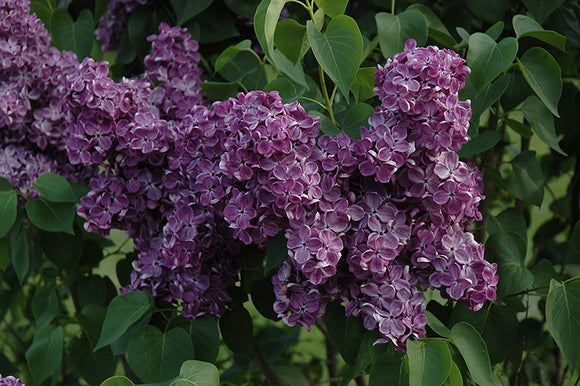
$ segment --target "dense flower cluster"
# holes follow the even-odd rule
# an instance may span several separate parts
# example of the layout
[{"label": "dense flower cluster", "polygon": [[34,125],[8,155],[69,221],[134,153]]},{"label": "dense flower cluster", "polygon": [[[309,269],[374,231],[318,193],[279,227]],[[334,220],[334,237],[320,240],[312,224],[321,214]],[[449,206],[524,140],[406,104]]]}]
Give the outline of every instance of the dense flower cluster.
[{"label": "dense flower cluster", "polygon": [[200,59],[198,51],[199,45],[184,28],[174,27],[169,27],[165,22],[159,26],[160,34],[148,37],[148,41],[152,42],[152,53],[145,58],[146,71],[143,75],[142,79],[158,86],[151,95],[150,101],[159,107],[162,118],[169,120],[181,120],[190,110],[194,106],[201,104],[202,98],[202,90],[200,86],[202,69],[198,66]]},{"label": "dense flower cluster", "polygon": [[95,31],[96,38],[101,44],[102,51],[113,51],[118,49],[123,35],[127,27],[131,13],[138,7],[147,5],[152,1],[148,0],[111,0],[108,4],[106,12],[101,17],[99,21],[99,25]]},{"label": "dense flower cluster", "polygon": [[38,176],[47,172],[59,173],[73,182],[87,182],[94,169],[90,167],[73,167],[68,163],[66,151],[67,131],[61,105],[62,100],[68,92],[66,78],[76,71],[77,62],[74,54],[70,52],[61,52],[50,46],[48,33],[40,19],[30,13],[28,2],[23,0],[0,0],[0,172],[0,176],[7,178],[15,189],[19,189],[26,194],[37,194],[30,187]]},{"label": "dense flower cluster", "polygon": [[21,380],[12,376],[1,377],[3,376],[1,374],[0,376],[0,386],[25,386]]},{"label": "dense flower cluster", "polygon": [[460,160],[455,152],[467,141],[470,104],[457,99],[469,70],[457,53],[432,47],[416,48],[414,41],[377,71],[376,89],[382,108],[369,118],[369,128],[361,128],[361,140],[354,140],[344,135],[318,137],[318,122],[296,102],[284,106],[277,92],[253,91],[206,107],[201,104],[197,47],[184,30],[161,25],[159,35],[151,37],[154,52],[145,60],[149,70],[138,80],[111,81],[106,64],[86,59],[77,74],[69,77],[71,92],[67,99],[70,134],[67,145],[71,164],[99,165],[104,171],[90,182],[91,191],[81,202],[79,214],[87,220],[86,229],[105,234],[112,228],[125,229],[134,239],[140,257],[133,263],[132,284],[123,290],[144,289],[161,298],[181,304],[185,316],[194,318],[204,314],[220,317],[229,298],[227,289],[237,281],[244,253],[253,246],[264,249],[269,239],[280,233],[286,236],[289,256],[272,279],[276,296],[274,309],[287,324],[309,328],[330,301],[346,302],[346,315],[361,316],[367,329],[378,329],[384,337],[379,342],[392,342],[401,350],[408,338],[424,337],[425,303],[420,287],[439,289],[444,297],[462,301],[474,311],[495,297],[496,267],[483,259],[483,249],[465,229],[482,216],[476,208],[483,198],[481,175],[474,165]]}]

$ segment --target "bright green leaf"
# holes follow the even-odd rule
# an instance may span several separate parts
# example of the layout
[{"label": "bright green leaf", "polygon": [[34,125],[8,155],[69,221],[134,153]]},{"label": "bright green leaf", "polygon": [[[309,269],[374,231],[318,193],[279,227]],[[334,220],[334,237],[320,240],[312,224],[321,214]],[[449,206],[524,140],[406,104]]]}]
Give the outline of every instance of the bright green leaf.
[{"label": "bright green leaf", "polygon": [[546,302],[546,324],[547,328],[564,355],[570,367],[570,373],[573,374],[580,357],[580,317],[580,281],[576,280],[569,282],[558,282],[552,279]]},{"label": "bright green leaf", "polygon": [[89,9],[84,9],[79,15],[75,23],[67,10],[63,8],[58,8],[53,11],[51,22],[51,33],[54,45],[61,50],[69,50],[74,52],[80,60],[90,55],[94,39],[94,23],[92,14]]},{"label": "bright green leaf", "polygon": [[48,201],[59,203],[75,203],[79,201],[72,187],[65,178],[59,175],[51,173],[40,175],[33,185],[40,194]]},{"label": "bright green leaf", "polygon": [[511,163],[513,171],[506,181],[506,187],[509,192],[517,198],[527,201],[537,206],[542,204],[544,193],[544,179],[540,165],[533,151],[526,151],[521,153],[513,159]]},{"label": "bright green leaf", "polygon": [[455,362],[452,362],[451,369],[451,370],[446,381],[444,385],[447,386],[463,386],[464,384],[460,369],[459,368]]},{"label": "bright green leaf", "polygon": [[285,4],[287,0],[262,0],[256,9],[254,17],[254,27],[257,39],[266,56],[272,64],[275,64],[273,59],[274,43],[275,32],[278,21]]},{"label": "bright green leaf", "polygon": [[528,37],[532,37],[552,45],[565,52],[566,37],[554,31],[545,30],[533,19],[524,15],[515,15],[512,20],[512,22],[517,39]]},{"label": "bright green leaf", "polygon": [[407,353],[409,360],[410,386],[427,385],[440,386],[447,378],[451,369],[451,355],[447,343],[441,339],[422,339],[420,340],[411,340],[407,342]]},{"label": "bright green leaf", "polygon": [[526,119],[532,123],[532,126],[535,132],[541,140],[552,148],[552,149],[565,156],[568,156],[560,147],[555,131],[554,118],[552,114],[540,99],[535,96],[529,96],[524,102],[522,106],[522,111]]},{"label": "bright green leaf", "polygon": [[293,63],[299,62],[309,49],[310,46],[306,32],[306,26],[299,23],[293,19],[285,19],[278,22],[276,28],[274,39],[276,47]]},{"label": "bright green leaf", "polygon": [[325,13],[329,16],[333,18],[340,15],[343,15],[346,9],[347,3],[348,5],[348,0],[314,0],[314,1],[318,7],[324,9]]},{"label": "bright green leaf", "polygon": [[145,325],[132,338],[128,348],[127,356],[127,360],[132,369],[141,380],[151,383],[165,381],[178,375],[181,364],[187,360],[194,358],[194,348],[189,335],[186,331],[181,328],[174,328],[168,331],[162,332],[157,328],[151,325]]},{"label": "bright green leaf", "polygon": [[177,16],[177,24],[181,25],[194,17],[202,12],[210,6],[213,0],[170,0],[172,6]]},{"label": "bright green leaf", "polygon": [[467,65],[471,68],[472,72],[469,76],[473,84],[476,89],[481,89],[491,82],[511,65],[516,55],[518,48],[518,44],[516,38],[505,38],[497,43],[489,36],[483,33],[475,33],[469,37],[469,46],[467,56]]},{"label": "bright green leaf", "polygon": [[376,14],[375,17],[379,39],[380,48],[385,58],[391,58],[397,53],[403,50],[405,42],[411,38],[416,40],[418,46],[422,46],[426,43],[428,35],[428,28],[425,16],[418,10],[412,9],[403,12],[397,15],[393,15],[389,13],[381,12]]},{"label": "bright green leaf", "polygon": [[13,190],[8,191],[0,191],[0,239],[7,234],[13,226],[16,221],[17,215],[17,192]]},{"label": "bright green leaf", "polygon": [[63,349],[63,329],[61,326],[57,327],[51,324],[47,324],[36,330],[33,342],[26,352],[26,359],[33,378],[36,384],[40,384],[55,373],[61,364]]},{"label": "bright green leaf", "polygon": [[76,209],[74,204],[64,203],[55,203],[47,201],[43,199],[34,199],[26,202],[25,207],[28,217],[34,225],[43,230],[53,232],[63,232],[74,235],[73,226],[74,217],[76,213]]},{"label": "bright green leaf", "polygon": [[517,62],[527,82],[542,101],[555,116],[559,117],[558,109],[558,105],[562,92],[562,85],[561,70],[559,65],[550,53],[541,47],[533,47],[527,51]]},{"label": "bright green leaf", "polygon": [[176,380],[172,382],[171,386],[190,386],[194,385],[199,386],[220,386],[218,369],[213,364],[194,360],[189,360],[182,364],[179,375]]},{"label": "bright green leaf", "polygon": [[512,232],[503,233],[503,232],[493,234],[487,239],[485,253],[488,259],[497,263],[499,280],[497,287],[497,296],[500,297],[521,292],[533,284],[533,275],[525,266],[526,243],[520,236]]},{"label": "bright green leaf", "polygon": [[350,87],[357,73],[363,50],[363,43],[360,31],[356,22],[350,16],[340,15],[331,20],[323,35],[314,25],[311,21],[307,21],[307,26],[308,38],[314,54],[319,64],[334,82],[348,101]]},{"label": "bright green leaf", "polygon": [[110,344],[120,337],[151,308],[153,301],[151,295],[145,292],[134,291],[123,295],[119,295],[112,300],[107,310],[99,340],[94,348],[97,350]]},{"label": "bright green leaf", "polygon": [[246,51],[251,51],[251,41],[248,39],[246,39],[233,46],[227,47],[218,57],[215,62],[214,68],[215,72],[218,72],[234,59],[239,53]]},{"label": "bright green leaf", "polygon": [[457,347],[463,358],[469,370],[471,377],[475,383],[483,385],[495,385],[492,374],[490,361],[486,345],[480,334],[469,323],[461,322],[454,325],[451,330],[451,339],[453,344]]}]

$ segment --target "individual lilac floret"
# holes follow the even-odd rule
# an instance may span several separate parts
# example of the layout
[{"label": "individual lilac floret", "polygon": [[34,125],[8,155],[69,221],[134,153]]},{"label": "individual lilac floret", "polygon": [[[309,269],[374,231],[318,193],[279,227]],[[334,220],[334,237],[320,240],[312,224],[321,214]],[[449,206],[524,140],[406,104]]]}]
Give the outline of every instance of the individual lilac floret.
[{"label": "individual lilac floret", "polygon": [[101,44],[102,51],[113,51],[118,49],[123,35],[128,24],[130,14],[138,7],[146,5],[150,3],[150,0],[111,0],[108,5],[106,11],[101,17],[99,21],[99,26],[96,28],[95,33],[97,39]]},{"label": "individual lilac floret", "polygon": [[0,376],[0,386],[25,386],[21,380],[12,376],[1,377],[3,376],[1,374]]},{"label": "individual lilac floret", "polygon": [[150,101],[160,109],[162,117],[169,120],[182,120],[193,106],[201,104],[202,100],[201,77],[202,70],[198,65],[200,58],[198,51],[199,45],[183,27],[171,27],[165,23],[161,23],[159,27],[159,34],[150,36],[146,39],[152,43],[152,53],[145,58],[146,71],[141,78],[157,86],[150,97]]}]

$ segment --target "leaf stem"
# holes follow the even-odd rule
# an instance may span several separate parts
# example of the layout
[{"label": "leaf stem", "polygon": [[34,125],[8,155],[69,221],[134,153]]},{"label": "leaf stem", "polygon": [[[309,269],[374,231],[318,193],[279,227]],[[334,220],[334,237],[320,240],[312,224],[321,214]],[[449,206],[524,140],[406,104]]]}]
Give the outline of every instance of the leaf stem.
[{"label": "leaf stem", "polygon": [[392,0],[391,3],[391,14],[394,15],[395,13],[395,6],[396,0]]},{"label": "leaf stem", "polygon": [[326,110],[328,111],[329,117],[333,124],[337,124],[336,123],[332,107],[332,102],[329,97],[327,87],[326,88],[325,76],[324,71],[320,65],[319,68],[319,75],[321,86],[322,91],[326,104]]},{"label": "leaf stem", "polygon": [[318,105],[324,109],[325,110],[328,108],[322,103],[314,99],[307,97],[302,96],[300,99],[314,103]]}]

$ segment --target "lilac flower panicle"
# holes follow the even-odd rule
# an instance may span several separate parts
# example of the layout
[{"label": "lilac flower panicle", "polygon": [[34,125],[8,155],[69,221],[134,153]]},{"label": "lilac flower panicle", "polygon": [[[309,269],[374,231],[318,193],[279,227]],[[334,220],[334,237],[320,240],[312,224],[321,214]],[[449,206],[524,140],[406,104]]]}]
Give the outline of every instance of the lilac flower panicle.
[{"label": "lilac flower panicle", "polygon": [[134,10],[139,7],[148,5],[151,0],[111,0],[108,4],[107,9],[100,19],[99,24],[95,31],[95,35],[98,41],[101,42],[101,47],[103,51],[114,51],[118,49],[123,35],[128,25],[129,17]]},{"label": "lilac flower panicle", "polygon": [[1,377],[3,376],[1,374],[0,376],[0,386],[25,386],[21,380],[12,376]]}]

